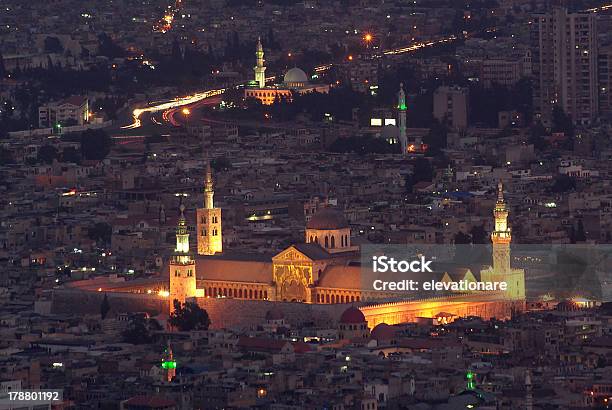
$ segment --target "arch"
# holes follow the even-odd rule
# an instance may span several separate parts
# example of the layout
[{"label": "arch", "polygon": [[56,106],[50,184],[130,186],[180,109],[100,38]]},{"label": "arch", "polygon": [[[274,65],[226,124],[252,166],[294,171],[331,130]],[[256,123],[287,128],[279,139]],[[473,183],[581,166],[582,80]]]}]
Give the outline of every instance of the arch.
[{"label": "arch", "polygon": [[331,295],[327,294],[325,296],[326,301],[325,303],[329,304],[330,302],[330,296]]},{"label": "arch", "polygon": [[264,299],[268,300],[266,299],[268,299],[267,290],[264,290]]},{"label": "arch", "polygon": [[252,289],[249,289],[249,299],[253,299],[253,293]]},{"label": "arch", "polygon": [[324,241],[325,245],[324,246],[325,248],[329,248],[329,237],[327,236],[325,236],[325,240]]},{"label": "arch", "polygon": [[335,237],[333,236],[331,236],[331,247],[332,249],[335,248]]}]

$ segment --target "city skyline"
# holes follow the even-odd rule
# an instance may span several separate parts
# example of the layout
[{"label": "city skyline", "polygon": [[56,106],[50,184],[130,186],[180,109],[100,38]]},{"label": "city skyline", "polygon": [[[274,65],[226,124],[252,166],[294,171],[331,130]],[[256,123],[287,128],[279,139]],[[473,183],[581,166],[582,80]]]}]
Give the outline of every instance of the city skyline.
[{"label": "city skyline", "polygon": [[498,410],[603,409],[612,407],[612,93],[612,4],[604,0],[330,0],[64,0],[36,1],[3,0],[0,11],[0,409],[151,409],[392,410],[494,409]]}]

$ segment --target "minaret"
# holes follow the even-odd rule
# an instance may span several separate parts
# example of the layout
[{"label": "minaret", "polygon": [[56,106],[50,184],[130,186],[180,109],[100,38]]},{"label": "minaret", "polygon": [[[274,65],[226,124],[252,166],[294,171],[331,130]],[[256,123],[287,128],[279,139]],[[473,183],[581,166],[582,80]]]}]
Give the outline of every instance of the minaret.
[{"label": "minaret", "polygon": [[498,185],[497,200],[494,210],[495,226],[494,230],[491,235],[491,238],[493,246],[493,271],[497,274],[511,273],[510,264],[510,254],[511,232],[507,222],[508,216],[508,210],[503,195],[503,186],[500,180]]},{"label": "minaret", "polygon": [[[510,261],[510,246],[512,238],[510,228],[508,225],[508,208],[503,195],[503,184],[500,182],[497,189],[497,199],[493,213],[495,225],[493,232],[491,233],[492,249],[492,266],[488,269],[481,271],[481,280],[484,282],[505,282],[507,287],[504,292],[507,299],[514,301],[524,302],[525,298],[525,272],[521,269],[512,269]],[[517,306],[521,311],[524,307],[524,303],[523,306]],[[517,308],[516,304],[513,308]]]},{"label": "minaret", "polygon": [[407,153],[407,147],[406,124],[406,110],[405,93],[403,87],[403,83],[400,83],[400,90],[398,94],[398,118],[399,138],[402,156]]},{"label": "minaret", "polygon": [[256,52],[256,65],[254,68],[255,77],[255,81],[258,85],[259,88],[264,88],[266,80],[265,79],[265,72],[266,68],[264,65],[264,53],[260,37],[258,37]]},{"label": "minaret", "polygon": [[221,208],[214,208],[214,192],[212,175],[210,162],[207,163],[204,187],[204,208],[197,209],[197,221],[198,255],[211,255],[222,252],[222,236],[221,213]]},{"label": "minaret", "polygon": [[176,300],[184,304],[187,298],[196,297],[196,270],[195,261],[190,254],[189,245],[189,235],[184,214],[185,207],[181,203],[180,210],[181,211],[176,230],[176,246],[173,257],[170,262],[169,273],[170,312],[174,312],[174,301]]},{"label": "minaret", "polygon": [[171,382],[176,375],[176,368],[177,364],[173,356],[173,352],[169,340],[167,346],[167,347],[164,353],[161,366],[166,372],[166,381]]},{"label": "minaret", "polygon": [[527,369],[525,379],[526,394],[525,401],[525,410],[533,410],[533,389],[531,377],[531,371]]}]

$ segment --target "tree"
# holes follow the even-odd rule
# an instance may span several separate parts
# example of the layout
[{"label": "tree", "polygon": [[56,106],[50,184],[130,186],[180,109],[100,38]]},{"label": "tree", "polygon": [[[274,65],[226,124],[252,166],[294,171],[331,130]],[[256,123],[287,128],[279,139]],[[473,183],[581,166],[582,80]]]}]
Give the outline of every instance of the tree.
[{"label": "tree", "polygon": [[556,193],[563,193],[572,190],[576,189],[576,182],[574,178],[569,176],[565,174],[561,174],[556,177],[552,186],[551,190]]},{"label": "tree", "polygon": [[446,148],[447,144],[447,129],[445,125],[438,122],[435,122],[430,129],[429,133],[423,138],[423,142],[428,145],[428,153],[431,155],[436,155],[441,152],[441,149]]},{"label": "tree", "polygon": [[487,243],[487,233],[483,225],[479,225],[477,226],[473,226],[470,232],[470,235],[472,239],[472,243],[475,244],[483,244]]},{"label": "tree", "polygon": [[564,111],[560,106],[554,106],[552,114],[552,132],[563,132],[566,137],[571,140],[574,136],[574,128],[572,120]]},{"label": "tree", "polygon": [[169,323],[181,331],[202,330],[207,330],[211,323],[207,311],[199,307],[196,303],[190,302],[181,305],[180,301],[175,299],[173,302],[174,310],[169,319]]},{"label": "tree", "polygon": [[125,50],[116,44],[106,33],[103,33],[98,36],[98,41],[99,45],[98,50],[98,55],[105,56],[111,59],[125,56]]},{"label": "tree", "polygon": [[413,171],[413,175],[412,182],[417,183],[423,181],[431,181],[433,177],[433,169],[431,165],[430,161],[422,157],[418,157],[415,161]]},{"label": "tree", "polygon": [[105,158],[110,151],[112,141],[109,135],[104,130],[94,130],[90,129],[85,131],[81,134],[81,153],[83,158],[91,160],[101,160]]},{"label": "tree", "polygon": [[472,240],[470,236],[467,234],[461,231],[459,231],[454,237],[454,243],[457,244],[471,244]]},{"label": "tree", "polygon": [[67,147],[62,151],[61,156],[62,162],[66,162],[75,163],[77,164],[80,163],[80,155],[78,151],[73,147]]},{"label": "tree", "polygon": [[153,319],[143,317],[142,315],[136,315],[132,317],[128,326],[122,334],[123,338],[126,343],[137,344],[144,344],[151,343],[153,340],[152,331],[156,331],[161,330],[161,327],[157,321]]},{"label": "tree", "polygon": [[576,242],[585,242],[587,238],[586,239],[586,235],[582,219],[581,218],[578,222],[578,224],[577,229],[576,229],[574,238]]},{"label": "tree", "polygon": [[102,320],[104,320],[107,316],[107,315],[110,310],[110,306],[107,295],[105,292],[100,308],[100,312]]},{"label": "tree", "polygon": [[57,158],[57,152],[56,148],[50,145],[45,145],[39,148],[37,155],[37,161],[43,163],[50,164],[54,161],[53,160]]},{"label": "tree", "polygon": [[44,40],[44,49],[46,53],[61,53],[64,51],[64,47],[62,45],[61,41],[56,37],[51,36],[47,36]]},{"label": "tree", "polygon": [[342,138],[338,138],[330,145],[329,150],[333,152],[341,152],[345,153],[350,152],[356,153],[359,155],[364,155],[374,153],[384,154],[385,153],[399,153],[399,145],[397,144],[392,145],[382,138],[376,138],[369,136],[352,136],[354,137]]},{"label": "tree", "polygon": [[105,244],[110,244],[112,235],[112,226],[107,223],[103,222],[99,222],[94,225],[88,229],[88,234],[89,238],[96,241],[100,241]]},{"label": "tree", "polygon": [[542,123],[538,120],[530,129],[530,134],[528,140],[529,143],[534,145],[535,150],[541,150],[546,149],[547,143],[543,136],[547,134],[546,130]]},{"label": "tree", "polygon": [[228,158],[224,157],[220,157],[220,158],[213,159],[211,162],[211,166],[213,170],[218,171],[222,171],[230,169],[232,167],[232,163],[231,162]]}]

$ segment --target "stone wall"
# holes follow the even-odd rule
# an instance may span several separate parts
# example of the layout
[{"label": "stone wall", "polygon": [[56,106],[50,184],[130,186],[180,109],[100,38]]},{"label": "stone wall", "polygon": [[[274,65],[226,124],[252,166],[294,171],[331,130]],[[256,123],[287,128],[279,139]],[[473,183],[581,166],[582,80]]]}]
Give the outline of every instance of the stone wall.
[{"label": "stone wall", "polygon": [[169,300],[155,295],[114,292],[97,292],[72,289],[54,289],[52,292],[52,298],[51,313],[58,314],[95,314],[100,312],[100,307],[105,294],[107,295],[111,313],[134,312],[147,312],[153,316],[163,312],[165,313],[169,312]]},{"label": "stone wall", "polygon": [[337,321],[341,315],[350,305],[345,304],[325,305],[320,305],[300,303],[229,299],[221,298],[197,298],[197,304],[208,312],[213,328],[238,328],[253,327],[265,322],[266,313],[273,308],[282,311],[286,321],[293,326],[300,326],[310,323],[323,327],[335,327]]},{"label": "stone wall", "polygon": [[[212,328],[251,328],[265,322],[266,313],[273,308],[278,309],[284,313],[287,322],[293,326],[299,326],[309,323],[313,323],[321,327],[330,326],[334,327],[341,314],[351,305],[347,304],[321,305],[298,303],[232,299],[228,298],[196,298],[197,303],[209,314]],[[100,306],[106,293],[112,313],[133,312],[147,312],[153,316],[169,312],[169,299],[154,295],[114,292],[100,292],[71,289],[54,289],[52,293],[51,313],[58,314],[96,314],[100,312]]]}]

